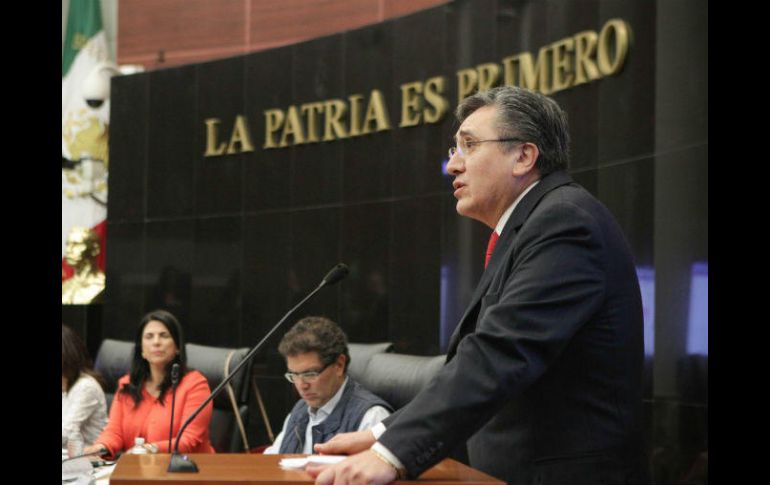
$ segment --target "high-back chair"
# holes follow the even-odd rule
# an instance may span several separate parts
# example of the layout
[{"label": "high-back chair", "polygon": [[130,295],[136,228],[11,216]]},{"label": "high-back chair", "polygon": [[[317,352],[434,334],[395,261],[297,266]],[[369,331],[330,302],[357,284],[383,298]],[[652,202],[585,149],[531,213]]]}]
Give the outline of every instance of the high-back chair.
[{"label": "high-back chair", "polygon": [[[371,356],[363,373],[358,381],[368,389],[388,402],[397,410],[409,403],[434,377],[445,363],[446,355],[425,356],[391,353],[378,353]],[[464,442],[457,445],[448,456],[464,463],[468,463],[467,449]]]},{"label": "high-back chair", "polygon": [[428,356],[421,356],[392,353],[379,353],[371,356],[367,364],[366,369],[358,380],[362,385],[388,402],[397,410],[412,400],[419,391],[426,386],[444,364],[446,355]]},{"label": "high-back chair", "polygon": [[[240,452],[250,449],[245,430],[248,419],[248,386],[251,363],[247,363],[213,401],[213,411],[210,426],[210,438],[213,446],[218,453],[227,452]],[[237,349],[207,346],[189,343],[186,346],[188,367],[196,369],[207,378],[212,391],[237,367],[249,352],[249,348],[241,348]]]},{"label": "high-back chair", "polygon": [[366,370],[368,364],[373,355],[392,351],[394,345],[390,342],[383,342],[379,343],[348,343],[348,348],[350,356],[350,363],[347,372],[354,380],[359,381]]},{"label": "high-back chair", "polygon": [[117,381],[124,375],[129,373],[133,354],[134,343],[130,341],[123,341],[111,339],[104,339],[97,353],[94,365],[94,369],[102,375],[106,386],[105,395],[108,413],[109,412],[114,395],[117,390]]}]

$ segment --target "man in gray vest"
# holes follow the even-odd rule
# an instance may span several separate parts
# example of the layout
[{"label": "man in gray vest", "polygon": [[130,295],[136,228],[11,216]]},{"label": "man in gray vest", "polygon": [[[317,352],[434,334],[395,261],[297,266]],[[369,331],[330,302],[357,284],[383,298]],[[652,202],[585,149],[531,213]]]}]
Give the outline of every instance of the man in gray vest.
[{"label": "man in gray vest", "polygon": [[346,371],[350,361],[346,335],[335,323],[325,317],[306,317],[296,323],[282,339],[279,345],[279,352],[286,358],[288,372],[284,375],[295,387],[301,397],[284,421],[283,428],[273,444],[265,450],[264,454],[285,453],[313,453],[313,445],[326,442],[338,433],[366,430],[377,424],[392,412],[392,408],[388,403],[364,388],[348,376]]}]

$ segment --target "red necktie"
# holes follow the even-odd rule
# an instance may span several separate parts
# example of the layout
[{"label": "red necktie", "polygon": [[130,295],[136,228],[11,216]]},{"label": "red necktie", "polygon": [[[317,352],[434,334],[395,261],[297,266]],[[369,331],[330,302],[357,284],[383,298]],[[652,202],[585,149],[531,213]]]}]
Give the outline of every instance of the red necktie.
[{"label": "red necktie", "polygon": [[488,265],[499,237],[495,230],[493,231],[489,239],[486,253],[485,264],[485,269]]}]

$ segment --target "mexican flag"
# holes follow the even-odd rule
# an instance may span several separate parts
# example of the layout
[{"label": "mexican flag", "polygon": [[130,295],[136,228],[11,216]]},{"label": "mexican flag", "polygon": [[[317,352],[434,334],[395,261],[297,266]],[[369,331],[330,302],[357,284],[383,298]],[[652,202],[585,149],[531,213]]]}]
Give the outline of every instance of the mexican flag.
[{"label": "mexican flag", "polygon": [[92,228],[100,235],[101,249],[98,262],[100,269],[104,270],[108,159],[108,137],[109,99],[97,106],[90,106],[86,102],[84,88],[90,81],[92,85],[96,76],[105,76],[105,81],[109,83],[109,71],[103,68],[110,63],[106,37],[103,27],[99,0],[70,0],[67,26],[62,59],[62,281],[72,276],[72,270],[64,259],[66,240],[71,229],[76,226]]}]

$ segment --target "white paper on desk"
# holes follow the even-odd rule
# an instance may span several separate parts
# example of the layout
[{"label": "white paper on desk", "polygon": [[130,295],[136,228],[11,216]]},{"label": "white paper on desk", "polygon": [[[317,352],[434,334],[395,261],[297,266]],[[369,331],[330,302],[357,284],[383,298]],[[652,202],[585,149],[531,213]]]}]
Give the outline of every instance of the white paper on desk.
[{"label": "white paper on desk", "polygon": [[302,469],[309,464],[333,464],[341,461],[348,457],[347,455],[310,455],[306,457],[296,458],[283,458],[279,463],[282,468],[293,469]]},{"label": "white paper on desk", "polygon": [[98,480],[102,478],[107,477],[111,474],[117,464],[112,464],[114,465],[109,465],[100,467],[93,470],[93,475],[94,479]]},{"label": "white paper on desk", "polygon": [[90,476],[93,469],[89,458],[84,456],[85,457],[76,458],[62,463],[62,480],[73,480],[79,476]]}]

